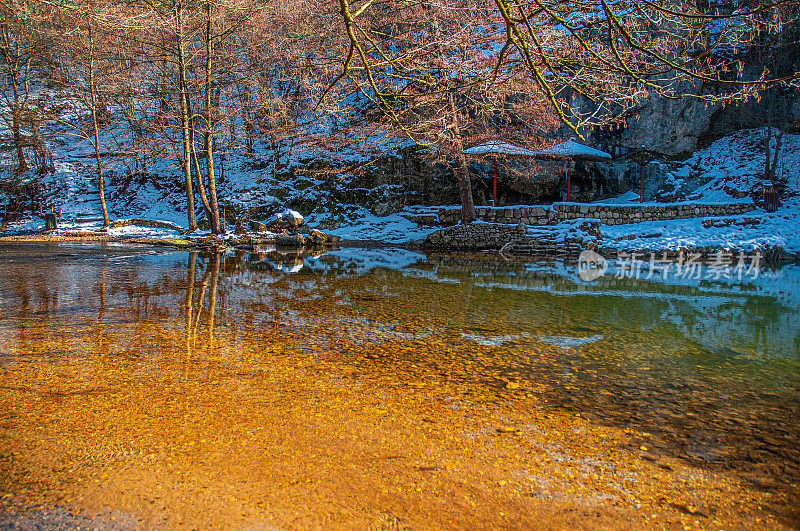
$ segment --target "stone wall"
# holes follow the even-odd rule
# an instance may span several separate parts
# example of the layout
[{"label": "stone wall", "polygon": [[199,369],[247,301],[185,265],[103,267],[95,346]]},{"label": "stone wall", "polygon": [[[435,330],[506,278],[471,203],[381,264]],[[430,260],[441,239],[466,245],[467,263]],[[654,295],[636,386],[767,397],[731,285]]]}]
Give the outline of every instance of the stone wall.
[{"label": "stone wall", "polygon": [[524,227],[517,225],[499,224],[495,223],[489,224],[454,225],[428,235],[428,243],[435,247],[476,250],[497,249],[508,243],[525,241],[528,233]]},{"label": "stone wall", "polygon": [[595,239],[592,235],[592,226],[597,227],[597,221],[592,222],[574,223],[571,230],[549,229],[536,229],[520,224],[485,223],[459,224],[437,230],[429,235],[425,243],[428,248],[448,250],[494,250],[501,249],[511,255],[524,255],[534,257],[561,258],[571,258],[576,259],[586,243]]},{"label": "stone wall", "polygon": [[[477,207],[476,212],[479,220],[491,223],[537,225],[553,225],[561,222],[579,219],[594,219],[609,225],[699,217],[739,215],[756,209],[754,204],[671,204],[642,206],[636,205],[617,205],[556,203],[552,205],[543,206]],[[442,208],[438,210],[439,223],[447,228],[460,222],[461,208]]]}]

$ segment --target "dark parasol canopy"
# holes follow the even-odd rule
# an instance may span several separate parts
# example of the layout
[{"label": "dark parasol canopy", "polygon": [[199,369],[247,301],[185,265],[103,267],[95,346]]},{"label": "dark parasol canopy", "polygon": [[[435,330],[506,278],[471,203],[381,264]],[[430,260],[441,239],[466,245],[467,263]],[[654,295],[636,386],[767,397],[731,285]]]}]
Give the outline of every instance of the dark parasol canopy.
[{"label": "dark parasol canopy", "polygon": [[612,159],[611,155],[603,151],[592,148],[578,143],[572,137],[572,139],[538,151],[534,152],[532,156],[533,158],[545,160],[563,160],[567,162],[567,196],[566,201],[570,200],[571,161],[575,160],[600,161]]},{"label": "dark parasol canopy", "polygon": [[[510,157],[535,157],[536,152],[522,147],[517,146],[501,140],[492,140],[463,150],[465,154],[476,156],[491,155],[496,155]],[[497,206],[497,162],[495,158],[494,165],[493,192],[493,206]]]}]

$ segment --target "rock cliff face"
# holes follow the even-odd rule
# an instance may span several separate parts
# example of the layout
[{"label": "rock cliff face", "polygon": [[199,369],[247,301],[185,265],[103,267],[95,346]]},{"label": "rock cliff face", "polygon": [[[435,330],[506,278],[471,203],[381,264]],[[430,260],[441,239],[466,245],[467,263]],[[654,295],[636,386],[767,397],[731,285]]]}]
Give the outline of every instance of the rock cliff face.
[{"label": "rock cliff face", "polygon": [[719,108],[712,116],[707,131],[699,136],[698,148],[703,148],[722,137],[742,129],[760,128],[769,125],[793,133],[800,133],[800,94],[787,91],[779,91],[772,98],[764,97],[757,101],[752,100],[739,105],[731,105]]},{"label": "rock cliff face", "polygon": [[706,103],[692,98],[673,100],[662,98],[652,98],[637,115],[628,121],[628,127],[620,131],[616,138],[607,134],[601,136],[600,142],[606,142],[634,148],[644,145],[649,149],[669,156],[687,153],[706,147],[715,140],[741,129],[765,127],[771,120],[773,127],[786,128],[790,132],[800,132],[800,97],[788,91],[775,95],[772,99],[764,98],[726,106]]},{"label": "rock cliff face", "polygon": [[698,140],[709,132],[715,114],[721,109],[720,105],[712,105],[693,99],[675,100],[651,97],[649,101],[637,115],[628,121],[628,127],[620,134],[619,144],[633,148],[643,146],[651,150],[670,155],[693,151],[698,148]]},{"label": "rock cliff face", "polygon": [[[669,155],[682,154],[704,148],[716,140],[739,130],[772,126],[794,133],[800,132],[800,90],[786,86],[774,87],[760,92],[759,97],[725,104],[704,101],[733,89],[732,85],[684,82],[676,87],[674,94],[679,97],[683,94],[701,94],[705,98],[689,97],[673,99],[652,95],[639,111],[628,118],[626,127],[615,130],[594,132],[594,141],[635,148],[645,145],[648,149]],[[740,75],[742,79],[758,80],[763,74],[775,78],[796,76],[800,68],[800,25],[796,22],[786,25],[782,34],[762,38],[767,40],[754,42],[748,47],[743,47],[738,58],[744,67]]]}]

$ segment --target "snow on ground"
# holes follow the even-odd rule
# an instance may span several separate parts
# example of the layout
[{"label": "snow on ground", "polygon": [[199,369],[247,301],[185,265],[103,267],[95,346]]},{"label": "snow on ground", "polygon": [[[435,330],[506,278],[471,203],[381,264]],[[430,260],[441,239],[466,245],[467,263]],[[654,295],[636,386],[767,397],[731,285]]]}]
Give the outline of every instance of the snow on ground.
[{"label": "snow on ground", "polygon": [[42,218],[34,217],[26,217],[21,219],[9,222],[4,226],[3,233],[10,234],[28,234],[38,232],[44,228],[44,221]]},{"label": "snow on ground", "polygon": [[[406,210],[386,216],[375,216],[367,208],[359,207],[352,220],[335,229],[325,231],[330,234],[339,236],[344,240],[366,240],[397,244],[421,240],[439,228],[419,225],[403,217],[402,213],[410,213]],[[326,218],[318,216],[309,226],[316,226]]]},{"label": "snow on ground", "polygon": [[636,192],[631,190],[632,191],[628,191],[621,195],[616,197],[598,201],[594,202],[593,204],[615,205],[634,204],[639,203],[639,196]]},{"label": "snow on ground", "polygon": [[[783,138],[776,176],[786,183],[787,193],[779,210],[770,213],[758,208],[743,215],[712,218],[718,226],[704,227],[702,221],[710,218],[695,218],[600,227],[604,245],[619,249],[670,250],[682,247],[707,247],[711,246],[749,250],[777,246],[795,254],[800,251],[800,135],[786,133]],[[681,192],[691,204],[710,204],[752,202],[751,196],[758,193],[762,186],[770,182],[763,179],[764,161],[763,147],[766,136],[764,128],[736,132],[695,153],[671,172],[667,179],[671,193]],[[638,194],[628,192],[617,198],[602,202],[606,204],[637,204]],[[686,189],[692,182],[699,187]],[[720,226],[729,221],[730,225]]]},{"label": "snow on ground", "polygon": [[793,197],[774,213],[768,213],[759,209],[743,215],[713,218],[720,221],[729,220],[736,221],[746,218],[755,220],[757,224],[703,227],[703,222],[706,218],[695,218],[648,222],[600,227],[604,246],[626,250],[671,250],[690,247],[718,247],[728,249],[742,249],[748,251],[755,249],[765,249],[777,246],[794,253],[800,252],[800,198]]},{"label": "snow on ground", "polygon": [[[761,129],[741,130],[720,139],[707,148],[694,153],[676,169],[672,171],[668,179],[672,193],[690,200],[718,201],[732,202],[731,193],[750,194],[757,192],[763,184],[770,184],[764,177],[764,148],[766,140],[766,128]],[[776,178],[784,181],[790,189],[796,192],[800,189],[800,135],[786,133],[783,137],[778,159]],[[774,128],[771,146],[774,151],[778,131]]]},{"label": "snow on ground", "polygon": [[146,227],[134,225],[108,229],[108,234],[113,237],[137,237],[160,238],[175,238],[181,236],[180,231],[172,229],[162,228]]}]

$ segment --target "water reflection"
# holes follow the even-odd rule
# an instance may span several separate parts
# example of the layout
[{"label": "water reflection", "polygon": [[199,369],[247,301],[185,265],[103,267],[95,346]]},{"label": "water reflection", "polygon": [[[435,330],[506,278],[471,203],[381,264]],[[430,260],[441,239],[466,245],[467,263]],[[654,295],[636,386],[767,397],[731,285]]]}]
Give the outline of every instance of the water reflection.
[{"label": "water reflection", "polygon": [[142,252],[121,246],[11,246],[0,251],[0,266],[4,280],[0,286],[0,354],[15,357],[90,355],[71,336],[91,338],[92,351],[105,359],[141,360],[142,365],[167,358],[216,360],[220,363],[245,364],[246,346],[313,353],[320,358],[339,360],[376,379],[387,371],[422,370],[428,378],[497,393],[498,398],[530,399],[537,407],[566,409],[605,423],[635,427],[652,434],[650,443],[655,450],[707,466],[734,467],[750,478],[767,476],[779,482],[800,480],[798,448],[800,397],[800,289],[798,268],[790,267],[746,284],[672,285],[606,277],[588,285],[579,281],[575,272],[562,264],[532,264],[485,257],[426,255],[398,249],[344,249],[316,255],[283,254],[272,248],[224,254]]},{"label": "water reflection", "polygon": [[[199,345],[204,346],[209,352],[213,352],[216,343],[214,334],[217,299],[220,273],[220,264],[223,259],[223,255],[219,253],[212,253],[208,260],[199,285],[196,281],[197,265],[197,252],[190,252],[188,259],[188,271],[186,283],[184,333],[187,354],[191,355]],[[204,304],[207,298],[208,307],[204,314]],[[201,319],[204,315],[204,327],[201,327]]]}]

